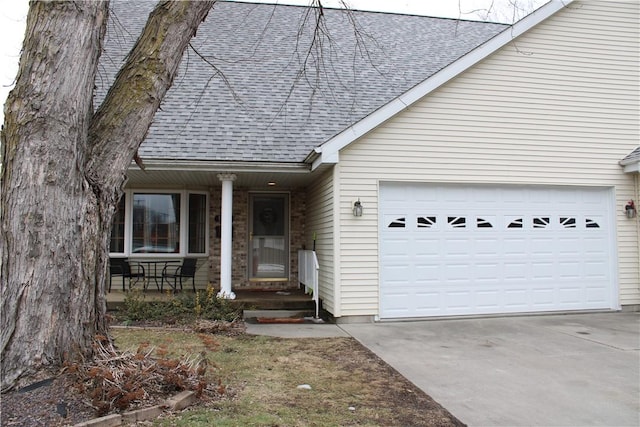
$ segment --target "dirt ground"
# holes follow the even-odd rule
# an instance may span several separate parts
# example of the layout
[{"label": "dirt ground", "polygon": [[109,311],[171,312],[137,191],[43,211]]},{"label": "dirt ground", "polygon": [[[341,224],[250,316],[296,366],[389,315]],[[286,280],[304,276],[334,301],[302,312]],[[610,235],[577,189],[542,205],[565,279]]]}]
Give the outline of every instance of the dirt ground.
[{"label": "dirt ground", "polygon": [[0,426],[32,426],[36,427],[72,425],[93,418],[94,411],[81,394],[75,392],[69,387],[68,380],[64,374],[50,381],[46,381],[43,385],[33,384],[34,389],[14,391],[1,395],[1,405]]},{"label": "dirt ground", "polygon": [[[264,355],[269,375],[273,375],[278,368],[276,361],[283,357],[271,352],[270,347],[285,347],[286,354],[307,356],[312,354],[315,362],[322,361],[324,370],[330,377],[323,379],[317,378],[317,383],[328,382],[354,382],[361,399],[358,404],[359,418],[343,423],[338,420],[336,425],[405,426],[460,426],[464,425],[436,402],[376,356],[351,338],[316,340],[259,341],[247,336],[226,337],[223,345],[226,349],[233,347],[234,342],[248,346],[236,348],[256,352]],[[64,375],[30,391],[17,391],[2,395],[0,426],[66,426],[93,418],[93,408],[87,403],[91,400],[71,389]],[[204,398],[187,410],[193,411],[202,410],[206,413],[208,408],[241,405],[238,399],[247,383],[252,373],[243,373],[242,380],[230,385],[230,389],[235,389],[233,398],[216,397],[216,399],[229,399],[224,405],[219,405],[210,398]],[[334,393],[324,395],[325,401],[316,403],[320,408],[306,407],[294,408],[302,404],[297,400],[284,400],[282,404],[288,406],[295,416],[297,410],[302,414],[334,410],[329,402],[339,402],[345,390],[339,388]],[[180,414],[166,414],[162,425],[190,425],[179,422]],[[264,398],[269,399],[274,390],[273,384],[264,383]],[[268,425],[306,425],[298,420]],[[255,384],[261,384],[263,380],[257,370]],[[273,408],[271,402],[265,402],[266,412]],[[287,366],[291,366],[293,356],[287,356]],[[302,405],[314,405],[305,401]],[[142,402],[141,406],[153,404]],[[266,350],[260,348],[264,342]],[[309,363],[308,359],[300,363]]]}]

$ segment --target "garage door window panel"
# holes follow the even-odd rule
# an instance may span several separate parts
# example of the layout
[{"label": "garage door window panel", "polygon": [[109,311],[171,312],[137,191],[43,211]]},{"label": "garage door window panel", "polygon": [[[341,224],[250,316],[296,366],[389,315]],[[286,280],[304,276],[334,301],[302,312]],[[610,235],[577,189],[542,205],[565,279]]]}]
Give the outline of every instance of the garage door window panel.
[{"label": "garage door window panel", "polygon": [[510,220],[507,226],[507,228],[512,229],[519,229],[523,228],[523,218],[517,218]]},{"label": "garage door window panel", "polygon": [[598,220],[588,218],[585,220],[585,224],[586,228],[600,228],[600,226]]},{"label": "garage door window panel", "polygon": [[450,228],[456,229],[465,228],[466,228],[466,217],[460,216],[448,216],[447,218],[447,222]]},{"label": "garage door window panel", "polygon": [[549,228],[550,224],[550,217],[546,216],[548,217],[534,217],[532,221],[533,227],[535,229],[542,229]]},{"label": "garage door window panel", "polygon": [[388,229],[398,229],[398,228],[402,229],[406,228],[406,216],[388,216],[385,221],[386,224]]},{"label": "garage door window panel", "polygon": [[493,228],[493,225],[491,221],[487,219],[478,217],[477,219],[476,217],[476,227],[479,228]]},{"label": "garage door window panel", "polygon": [[417,219],[417,227],[420,228],[435,228],[437,225],[437,217],[435,216],[419,216]]},{"label": "garage door window panel", "polygon": [[563,216],[559,217],[559,221],[560,225],[564,228],[576,228],[576,218],[574,217],[561,217]]}]

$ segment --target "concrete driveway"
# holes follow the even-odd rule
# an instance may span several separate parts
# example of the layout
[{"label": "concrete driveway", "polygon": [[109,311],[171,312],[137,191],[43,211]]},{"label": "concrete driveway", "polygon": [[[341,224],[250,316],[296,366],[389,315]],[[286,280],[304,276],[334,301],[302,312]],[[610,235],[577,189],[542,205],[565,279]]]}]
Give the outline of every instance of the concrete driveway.
[{"label": "concrete driveway", "polygon": [[343,324],[339,326],[413,382],[463,422],[475,426],[640,426],[640,313],[600,313],[454,320],[441,320],[368,324]]}]

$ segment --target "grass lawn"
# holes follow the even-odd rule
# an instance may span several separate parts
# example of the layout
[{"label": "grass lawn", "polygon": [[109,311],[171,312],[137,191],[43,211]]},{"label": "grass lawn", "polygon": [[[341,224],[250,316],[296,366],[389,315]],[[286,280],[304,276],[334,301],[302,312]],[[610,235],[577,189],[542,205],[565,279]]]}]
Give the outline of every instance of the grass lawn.
[{"label": "grass lawn", "polygon": [[[180,356],[205,352],[209,362],[207,374],[211,381],[224,387],[225,392],[220,399],[199,402],[183,412],[158,419],[152,425],[159,426],[454,426],[463,425],[442,407],[352,338],[304,339],[287,339],[246,335],[232,336],[205,334],[193,332],[157,329],[112,329],[118,348],[135,351],[140,345],[152,345],[162,354]],[[301,385],[309,385],[310,389],[297,388]]]}]

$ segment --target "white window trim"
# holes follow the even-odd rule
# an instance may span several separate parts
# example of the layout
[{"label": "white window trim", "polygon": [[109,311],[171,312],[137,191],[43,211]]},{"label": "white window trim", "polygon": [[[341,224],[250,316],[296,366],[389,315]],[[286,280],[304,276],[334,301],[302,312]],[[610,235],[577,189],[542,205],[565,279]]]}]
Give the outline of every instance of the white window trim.
[{"label": "white window trim", "polygon": [[[125,246],[125,253],[113,252],[108,253],[110,257],[160,258],[209,257],[210,225],[210,195],[208,191],[188,190],[164,189],[151,189],[138,188],[125,190],[123,197],[125,198],[125,228],[124,232]],[[138,193],[151,194],[180,194],[181,201],[180,204],[180,253],[132,253],[133,205],[133,195]],[[205,195],[206,222],[205,229],[205,252],[201,253],[194,253],[188,252],[188,231],[189,223],[188,200],[190,194],[196,194]]]}]

